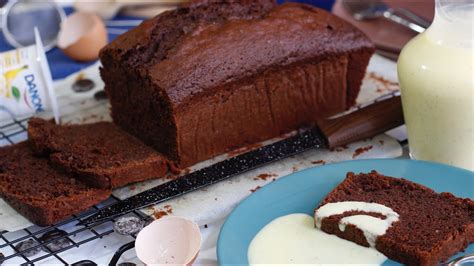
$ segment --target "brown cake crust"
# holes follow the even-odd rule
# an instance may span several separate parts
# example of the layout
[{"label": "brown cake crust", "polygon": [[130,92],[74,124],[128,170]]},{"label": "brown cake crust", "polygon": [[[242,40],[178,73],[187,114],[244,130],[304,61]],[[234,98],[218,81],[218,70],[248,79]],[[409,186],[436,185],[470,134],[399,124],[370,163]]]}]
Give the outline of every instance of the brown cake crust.
[{"label": "brown cake crust", "polygon": [[27,141],[14,145],[0,148],[0,196],[6,200],[13,208],[37,225],[44,226],[56,223],[74,214],[85,210],[109,197],[111,193],[111,190],[91,188],[80,182],[71,175],[57,170],[51,166],[48,160],[44,158],[36,157],[31,150]]},{"label": "brown cake crust", "polygon": [[[373,202],[381,204],[391,208],[399,214],[399,221],[393,223],[384,235],[377,238],[375,248],[381,252],[389,258],[407,265],[436,265],[465,248],[474,241],[474,202],[469,199],[457,198],[449,193],[437,193],[428,188],[404,179],[384,176],[374,171],[367,174],[360,174],[348,173],[346,179],[331,192],[322,202],[319,207],[331,202],[352,201]],[[323,219],[321,229],[326,232],[354,242],[360,245],[369,246],[362,231],[352,225],[347,225],[344,232],[339,231],[338,220],[352,213],[345,213],[341,215],[331,216]]]},{"label": "brown cake crust", "polygon": [[285,4],[277,7],[272,1],[212,1],[163,13],[118,38],[102,50],[100,55],[103,66],[101,72],[112,107],[112,115],[115,122],[123,128],[175,161],[178,167],[185,167],[233,149],[256,143],[314,123],[318,118],[335,114],[346,109],[355,102],[368,61],[374,50],[373,45],[365,35],[346,22],[324,11],[310,6],[298,4]]},{"label": "brown cake crust", "polygon": [[83,181],[95,187],[104,188],[116,188],[132,183],[154,178],[163,177],[167,171],[167,162],[165,158],[151,148],[146,146],[136,138],[122,130],[111,122],[102,122],[80,125],[57,125],[53,122],[33,117],[29,122],[28,133],[31,145],[34,151],[43,155],[49,155],[53,164],[64,170],[73,172]]}]

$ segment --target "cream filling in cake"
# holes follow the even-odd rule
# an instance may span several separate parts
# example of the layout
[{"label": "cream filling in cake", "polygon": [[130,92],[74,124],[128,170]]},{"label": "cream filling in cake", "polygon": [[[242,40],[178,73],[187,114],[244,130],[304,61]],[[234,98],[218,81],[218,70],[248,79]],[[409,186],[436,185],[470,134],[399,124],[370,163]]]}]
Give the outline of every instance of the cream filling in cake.
[{"label": "cream filling in cake", "polygon": [[368,215],[361,214],[353,215],[342,218],[339,222],[339,230],[344,231],[347,225],[351,224],[355,226],[363,232],[366,239],[370,246],[374,248],[376,239],[387,231],[393,223],[399,220],[399,215],[389,207],[377,203],[373,203],[354,201],[346,201],[342,202],[327,203],[315,211],[315,223],[317,228],[321,230],[322,220],[325,218],[336,215],[340,215],[346,212],[357,211],[371,213],[377,213],[387,217],[384,219]]}]

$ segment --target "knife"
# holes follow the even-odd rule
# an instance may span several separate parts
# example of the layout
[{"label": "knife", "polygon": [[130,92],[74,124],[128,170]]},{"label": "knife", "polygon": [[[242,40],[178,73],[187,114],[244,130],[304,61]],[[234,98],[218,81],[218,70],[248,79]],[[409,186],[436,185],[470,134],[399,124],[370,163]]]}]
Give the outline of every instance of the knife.
[{"label": "knife", "polygon": [[139,209],[165,201],[192,191],[208,186],[269,163],[274,162],[305,151],[316,148],[332,148],[374,136],[401,125],[404,123],[400,97],[392,96],[391,98],[379,101],[348,114],[343,115],[336,118],[319,120],[316,127],[299,130],[297,134],[293,136],[222,161],[178,178],[150,189],[111,205],[102,208],[90,216],[80,221],[77,225],[86,225],[97,224]]}]

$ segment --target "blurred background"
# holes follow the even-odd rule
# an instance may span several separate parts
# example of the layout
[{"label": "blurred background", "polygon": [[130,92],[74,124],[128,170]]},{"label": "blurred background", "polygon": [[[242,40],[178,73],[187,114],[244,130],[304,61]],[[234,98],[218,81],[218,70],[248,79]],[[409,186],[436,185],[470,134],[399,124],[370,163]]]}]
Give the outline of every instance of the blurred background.
[{"label": "blurred background", "polygon": [[[77,0],[10,0],[0,0],[0,5],[2,9],[0,44],[0,52],[35,43],[32,28],[38,27],[47,50],[47,57],[51,67],[53,79],[61,79],[96,62],[98,50],[106,43],[114,39],[122,33],[139,24],[143,20],[182,4],[187,0],[169,0],[161,1],[139,0],[103,0],[99,1]],[[362,3],[378,9],[382,7],[398,10],[406,10],[413,13],[422,19],[421,24],[425,23],[425,28],[432,21],[434,5],[432,0],[419,0],[415,1],[399,0],[380,1],[379,0],[294,0],[294,2],[304,3],[319,7],[332,12],[355,25],[365,32],[377,45],[378,53],[395,60],[404,44],[416,35],[415,31],[382,17],[356,19],[350,5]],[[98,14],[99,20],[85,15],[70,16],[79,10]],[[279,4],[288,1],[278,0]]]}]

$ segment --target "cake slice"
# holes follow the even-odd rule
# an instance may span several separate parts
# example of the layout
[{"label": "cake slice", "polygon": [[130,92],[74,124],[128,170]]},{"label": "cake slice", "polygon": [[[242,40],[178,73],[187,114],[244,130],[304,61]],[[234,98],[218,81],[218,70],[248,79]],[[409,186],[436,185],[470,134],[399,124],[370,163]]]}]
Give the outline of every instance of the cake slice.
[{"label": "cake slice", "polygon": [[102,122],[80,125],[57,125],[52,122],[37,118],[33,118],[29,120],[28,134],[32,148],[37,154],[49,155],[53,164],[63,169],[74,173],[89,185],[100,188],[117,188],[132,183],[165,176],[167,169],[166,159],[157,152],[140,141],[119,128],[111,122]]},{"label": "cake slice", "polygon": [[435,265],[467,247],[470,243],[474,242],[474,202],[470,199],[458,198],[449,193],[437,193],[427,187],[402,179],[384,176],[373,171],[367,174],[360,174],[348,173],[346,179],[339,185],[324,199],[315,212],[316,226],[326,232],[354,242],[360,245],[373,247],[391,259],[407,265]]},{"label": "cake slice", "polygon": [[36,157],[31,150],[27,142],[23,142],[15,145],[0,148],[0,196],[6,200],[11,206],[34,223],[38,225],[44,226],[56,223],[74,214],[85,210],[109,197],[111,191],[107,189],[103,189],[91,188],[80,182],[69,174],[59,171],[52,167],[47,159]]}]

